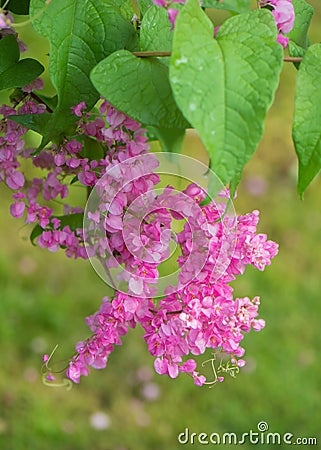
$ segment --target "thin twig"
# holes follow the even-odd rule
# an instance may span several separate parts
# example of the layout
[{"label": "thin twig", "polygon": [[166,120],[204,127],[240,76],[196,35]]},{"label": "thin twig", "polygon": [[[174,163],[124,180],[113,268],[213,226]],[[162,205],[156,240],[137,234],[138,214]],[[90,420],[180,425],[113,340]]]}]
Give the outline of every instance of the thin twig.
[{"label": "thin twig", "polygon": [[152,57],[167,57],[171,56],[172,53],[171,52],[161,51],[145,51],[143,52],[132,52],[133,55],[139,57],[143,58]]},{"label": "thin twig", "polygon": [[293,62],[293,63],[297,62],[301,62],[303,58],[301,57],[284,57],[284,62]]},{"label": "thin twig", "polygon": [[[172,53],[167,51],[145,51],[141,52],[134,52],[132,53],[133,55],[141,58],[156,57],[168,57],[172,55]],[[301,62],[303,58],[299,57],[284,57],[283,60],[285,62]]]}]

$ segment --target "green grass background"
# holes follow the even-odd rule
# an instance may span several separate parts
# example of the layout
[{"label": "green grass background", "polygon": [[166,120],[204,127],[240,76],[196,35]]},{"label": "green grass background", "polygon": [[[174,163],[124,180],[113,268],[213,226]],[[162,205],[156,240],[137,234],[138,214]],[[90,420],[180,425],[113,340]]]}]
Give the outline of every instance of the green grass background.
[{"label": "green grass background", "polygon": [[[164,450],[183,448],[177,441],[177,435],[187,427],[192,432],[220,433],[257,431],[257,422],[266,420],[272,432],[293,433],[295,437],[316,436],[321,446],[321,384],[319,355],[321,344],[320,321],[321,306],[320,291],[321,243],[320,178],[314,181],[306,193],[304,201],[300,201],[296,192],[297,163],[291,138],[291,124],[293,109],[296,69],[288,63],[282,73],[281,83],[267,121],[264,137],[254,158],[246,167],[235,205],[239,214],[258,208],[261,212],[260,230],[280,244],[280,253],[265,273],[249,270],[233,284],[237,295],[262,296],[261,315],[267,322],[266,328],[258,334],[253,332],[245,338],[247,365],[236,379],[229,379],[212,389],[195,387],[189,378],[182,376],[175,380],[156,375],[139,329],[131,331],[111,356],[107,369],[94,372],[71,390],[48,388],[41,383],[41,355],[59,344],[57,359],[67,358],[73,351],[75,342],[89,335],[83,319],[99,307],[101,297],[107,293],[107,287],[97,276],[88,262],[68,260],[63,253],[52,254],[31,245],[28,240],[29,228],[9,215],[10,191],[3,186],[0,190],[0,340],[1,344],[0,369],[0,450],[7,450]],[[319,0],[311,1],[316,10],[310,37],[313,43],[321,40],[321,9]],[[99,431],[91,426],[90,417],[99,410],[110,417],[109,428]],[[186,144],[186,152],[202,159],[202,149],[191,139]],[[155,401],[147,400],[144,392],[149,389],[160,392]],[[35,37],[27,30],[31,51],[39,51]],[[184,448],[205,448],[199,444],[187,444]],[[142,370],[147,380],[142,380]],[[242,448],[252,448],[249,443]]]}]

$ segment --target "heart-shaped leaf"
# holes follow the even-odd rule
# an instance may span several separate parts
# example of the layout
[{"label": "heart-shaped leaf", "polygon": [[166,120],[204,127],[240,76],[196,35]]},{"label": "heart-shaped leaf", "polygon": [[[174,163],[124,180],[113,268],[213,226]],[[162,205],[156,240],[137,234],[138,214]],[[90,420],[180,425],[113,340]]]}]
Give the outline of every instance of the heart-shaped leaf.
[{"label": "heart-shaped leaf", "polygon": [[99,63],[91,73],[91,78],[94,85],[99,92],[117,108],[138,121],[146,125],[158,126],[166,128],[185,128],[189,126],[177,106],[173,97],[171,88],[168,77],[168,68],[156,58],[140,58],[135,56],[126,50],[122,50],[114,53]]},{"label": "heart-shaped leaf", "polygon": [[26,58],[19,61],[20,54],[18,44],[14,35],[8,35],[0,40],[0,90],[22,87],[32,82],[44,71],[44,67],[37,61],[30,58]]},{"label": "heart-shaped leaf", "polygon": [[282,66],[283,53],[281,45],[276,42],[277,32],[273,16],[270,11],[260,10],[232,17],[222,25],[217,35],[217,39],[213,38],[213,25],[199,5],[197,0],[188,0],[176,21],[172,55],[170,69],[170,79],[175,99],[184,115],[197,130],[211,158],[211,166],[224,183],[233,182],[234,188],[240,178],[243,167],[253,154],[263,134],[264,120],[278,84],[280,71]]}]

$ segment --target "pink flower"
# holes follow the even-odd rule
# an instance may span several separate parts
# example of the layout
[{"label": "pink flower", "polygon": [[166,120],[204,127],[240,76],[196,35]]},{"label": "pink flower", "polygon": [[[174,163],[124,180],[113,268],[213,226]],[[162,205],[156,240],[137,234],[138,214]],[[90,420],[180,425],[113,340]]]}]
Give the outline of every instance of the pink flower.
[{"label": "pink flower", "polygon": [[206,192],[201,187],[194,183],[193,183],[189,185],[188,186],[183,192],[194,200],[198,203],[205,199],[206,195]]},{"label": "pink flower", "polygon": [[16,218],[20,218],[23,216],[25,209],[25,203],[23,202],[16,202],[10,206],[10,212],[12,216]]},{"label": "pink flower", "polygon": [[286,37],[279,33],[277,38],[277,42],[281,44],[284,47],[282,48],[286,48],[288,44],[289,40],[290,39]]},{"label": "pink flower", "polygon": [[199,373],[194,371],[192,375],[194,380],[194,384],[198,386],[203,386],[206,381],[206,377],[202,375],[199,375]]},{"label": "pink flower", "polygon": [[73,107],[71,107],[72,113],[76,115],[78,117],[82,117],[82,112],[85,108],[86,110],[86,103],[84,102],[80,102],[80,103]]},{"label": "pink flower", "polygon": [[283,36],[283,34],[287,34],[292,30],[294,26],[295,16],[294,8],[291,0],[261,0],[260,5],[262,7],[269,5],[272,7],[272,13],[275,19],[276,24],[279,32],[277,40],[285,49],[288,43],[288,38]]},{"label": "pink flower", "polygon": [[74,382],[78,384],[80,381],[80,377],[81,375],[86,376],[89,374],[89,369],[82,365],[81,362],[73,361],[71,361],[67,370],[66,375],[66,376]]},{"label": "pink flower", "polygon": [[11,14],[5,14],[2,12],[0,12],[0,30],[3,29],[11,29],[14,20]]},{"label": "pink flower", "polygon": [[179,10],[171,8],[169,9],[168,10],[168,18],[170,22],[172,25],[172,29],[174,29],[176,19],[179,12]]},{"label": "pink flower", "polygon": [[8,187],[14,190],[16,190],[20,189],[24,186],[25,180],[24,176],[21,172],[14,170],[12,170],[8,173],[6,181],[8,186]]},{"label": "pink flower", "polygon": [[274,7],[272,13],[274,16],[278,29],[285,34],[290,32],[293,29],[295,17],[294,8],[291,0],[270,0],[270,4]]},{"label": "pink flower", "polygon": [[44,85],[44,83],[43,79],[39,78],[36,78],[34,81],[27,85],[22,88],[23,91],[29,93],[30,93],[35,90],[42,90]]},{"label": "pink flower", "polygon": [[100,222],[100,213],[101,212],[97,211],[93,213],[89,211],[88,214],[88,218],[93,221],[97,224],[101,223]]},{"label": "pink flower", "polygon": [[[71,153],[77,153],[81,152],[82,148],[82,146],[81,142],[80,142],[75,139],[71,139],[70,141],[66,143],[65,147],[68,152]],[[84,107],[86,107],[85,105]]]}]

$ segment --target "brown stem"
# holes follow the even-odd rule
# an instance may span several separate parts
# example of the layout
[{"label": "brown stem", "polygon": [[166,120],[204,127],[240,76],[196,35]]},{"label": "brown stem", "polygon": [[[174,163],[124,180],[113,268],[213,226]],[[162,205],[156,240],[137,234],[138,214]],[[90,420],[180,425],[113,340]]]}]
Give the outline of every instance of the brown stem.
[{"label": "brown stem", "polygon": [[[133,55],[141,58],[156,57],[167,57],[171,56],[172,53],[171,52],[159,51],[146,51],[142,52],[132,52]],[[283,60],[285,62],[301,62],[303,58],[299,57],[284,57]]]},{"label": "brown stem", "polygon": [[39,97],[33,92],[31,92],[30,95],[30,97],[37,101],[37,102],[45,105],[46,106],[46,110],[50,113],[53,113],[53,110]]},{"label": "brown stem", "polygon": [[303,58],[301,57],[284,57],[284,62],[301,62]]},{"label": "brown stem", "polygon": [[133,55],[139,57],[143,58],[150,57],[166,57],[171,56],[172,53],[171,52],[161,51],[145,51],[143,52],[132,52]]}]

